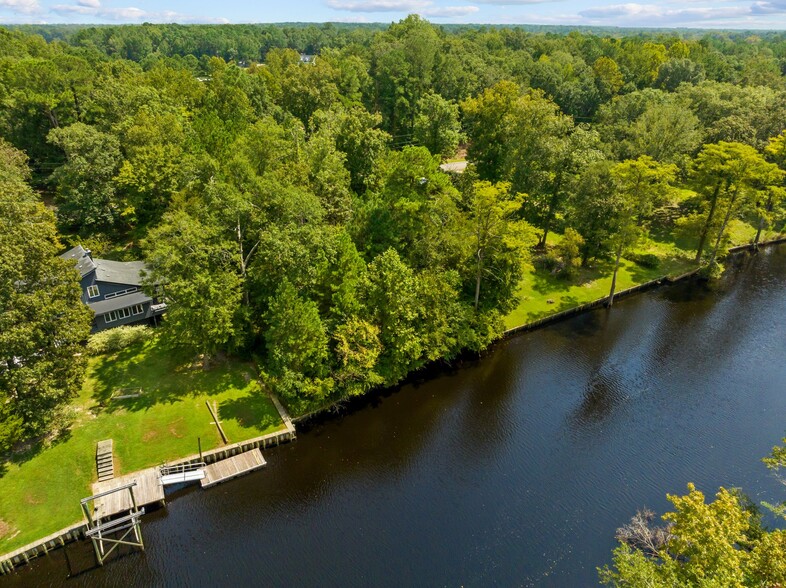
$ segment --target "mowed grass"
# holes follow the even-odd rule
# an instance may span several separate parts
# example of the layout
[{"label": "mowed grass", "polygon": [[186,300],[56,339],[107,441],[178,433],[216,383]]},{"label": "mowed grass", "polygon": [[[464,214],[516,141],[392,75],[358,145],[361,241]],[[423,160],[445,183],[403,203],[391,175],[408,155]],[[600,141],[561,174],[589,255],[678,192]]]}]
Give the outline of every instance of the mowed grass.
[{"label": "mowed grass", "polygon": [[[111,355],[90,358],[82,392],[72,405],[78,416],[69,433],[48,448],[34,448],[0,466],[0,553],[6,553],[79,521],[81,517],[79,500],[91,494],[91,483],[95,481],[95,443],[104,439],[114,439],[115,475],[127,473],[198,453],[197,437],[201,439],[202,449],[207,451],[223,444],[206,403],[217,406],[222,427],[232,443],[270,433],[284,426],[273,404],[259,388],[252,365],[228,360],[206,371],[162,347],[158,338]],[[138,394],[138,397],[117,400],[112,396]]]},{"label": "mowed grass", "polygon": [[[612,279],[613,261],[594,261],[590,267],[581,269],[577,276],[567,279],[553,275],[549,271],[537,269],[530,263],[524,263],[524,275],[518,291],[519,304],[505,319],[505,328],[510,329],[608,296]],[[635,249],[636,254],[653,253],[661,259],[658,268],[645,268],[628,259],[623,259],[617,277],[616,292],[665,276],[677,276],[696,268],[693,260],[696,252],[690,249],[691,243],[680,243],[671,235],[667,234],[646,240]],[[756,229],[743,221],[734,220],[730,224],[728,232],[732,246],[752,242]],[[549,236],[549,245],[553,246],[561,240],[561,235]],[[775,232],[762,233],[761,239],[766,240],[778,236]]]}]

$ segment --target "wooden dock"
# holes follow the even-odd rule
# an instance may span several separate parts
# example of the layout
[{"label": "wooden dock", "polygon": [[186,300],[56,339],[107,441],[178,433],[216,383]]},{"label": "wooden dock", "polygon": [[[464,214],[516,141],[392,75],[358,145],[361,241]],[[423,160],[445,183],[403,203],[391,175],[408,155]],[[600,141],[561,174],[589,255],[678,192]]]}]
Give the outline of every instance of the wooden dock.
[{"label": "wooden dock", "polygon": [[212,486],[243,475],[263,467],[267,464],[262,455],[260,450],[257,448],[250,451],[238,454],[232,457],[218,461],[206,466],[205,471],[205,477],[200,481],[202,488],[208,488]]},{"label": "wooden dock", "polygon": [[[157,468],[149,468],[140,471],[111,479],[107,481],[94,483],[92,487],[94,494],[99,494],[119,487],[134,481],[137,483],[133,490],[135,499],[138,507],[158,503],[163,503],[165,499],[164,488],[160,482]],[[94,509],[94,519],[102,519],[120,513],[127,513],[133,506],[127,492],[118,492],[95,500]]]}]

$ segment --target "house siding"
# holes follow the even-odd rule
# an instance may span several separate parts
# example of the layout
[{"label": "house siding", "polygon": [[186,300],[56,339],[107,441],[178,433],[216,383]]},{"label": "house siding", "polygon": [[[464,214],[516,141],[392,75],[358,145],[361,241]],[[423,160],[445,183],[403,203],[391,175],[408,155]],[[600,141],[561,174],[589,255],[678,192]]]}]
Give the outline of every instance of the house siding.
[{"label": "house siding", "polygon": [[[82,294],[82,301],[85,303],[94,303],[108,298],[106,296],[132,288],[136,288],[136,292],[142,290],[137,286],[126,284],[96,281],[95,278],[95,272],[91,272],[81,280]],[[99,296],[94,298],[89,298],[87,292],[87,288],[94,285],[99,288]]]},{"label": "house siding", "polygon": [[[166,311],[166,304],[158,304],[158,297],[163,294],[158,286],[151,295],[146,294],[140,284],[144,266],[142,262],[119,262],[89,258],[90,253],[79,245],[59,257],[65,259],[74,260],[78,271],[85,272],[80,281],[82,303],[88,305],[95,314],[92,326],[93,333],[119,326],[149,322],[156,322],[156,318]],[[106,317],[109,312],[131,307],[140,304],[143,309],[142,313],[107,322]],[[99,293],[97,297],[88,297],[88,289],[92,286],[97,286]],[[104,281],[109,279],[114,281]]]},{"label": "house siding", "polygon": [[106,315],[99,315],[94,318],[92,332],[96,332],[120,326],[141,323],[147,323],[153,315],[151,308],[151,302],[147,302],[142,304],[144,311],[142,314],[137,315],[133,315],[107,323],[106,320]]}]

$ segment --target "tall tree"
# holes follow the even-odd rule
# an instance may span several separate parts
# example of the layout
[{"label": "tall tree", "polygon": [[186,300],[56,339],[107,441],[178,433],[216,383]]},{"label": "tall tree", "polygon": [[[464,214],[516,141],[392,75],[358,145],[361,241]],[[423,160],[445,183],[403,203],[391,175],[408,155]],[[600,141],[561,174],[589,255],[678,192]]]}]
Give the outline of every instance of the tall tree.
[{"label": "tall tree", "polygon": [[56,201],[58,205],[57,212],[61,225],[70,230],[76,230],[86,236],[111,229],[119,220],[123,212],[116,197],[114,179],[122,160],[118,140],[115,136],[105,133],[83,123],[76,123],[67,127],[55,128],[48,135],[49,141],[62,149],[67,161],[55,171],[52,177],[57,187]]},{"label": "tall tree", "polygon": [[457,105],[444,99],[438,94],[429,92],[420,99],[417,106],[417,111],[413,131],[413,142],[426,147],[433,154],[438,154],[445,158],[455,155],[460,139],[459,109]]},{"label": "tall tree", "polygon": [[507,156],[506,150],[509,134],[509,120],[520,94],[520,89],[514,82],[503,81],[487,89],[479,96],[465,100],[461,105],[464,117],[464,125],[469,138],[468,157],[476,166],[481,179],[492,181],[499,181],[503,174],[503,166]]},{"label": "tall tree", "polygon": [[754,186],[770,186],[779,183],[783,173],[774,164],[770,164],[752,147],[739,143],[722,142],[705,145],[701,153],[697,156],[693,177],[695,183],[706,204],[708,211],[699,236],[696,258],[696,264],[702,259],[707,238],[714,226],[716,211],[725,208],[725,213],[716,234],[716,239],[709,256],[709,266],[713,265],[730,219],[739,212],[742,205]]},{"label": "tall tree", "polygon": [[[758,245],[762,230],[767,226],[771,227],[774,219],[773,218],[774,211],[783,203],[786,198],[786,186],[771,186],[765,191],[766,196],[757,202],[757,207],[759,215],[759,220],[756,235],[754,239],[754,244]],[[765,150],[765,155],[768,160],[776,164],[781,170],[786,171],[786,130],[778,136],[771,138]]]},{"label": "tall tree", "polygon": [[477,313],[481,303],[481,291],[483,283],[494,284],[486,287],[490,292],[485,298],[494,302],[489,306],[494,307],[502,300],[509,298],[516,288],[520,274],[520,256],[522,248],[518,232],[521,227],[514,217],[521,205],[524,195],[519,193],[511,193],[510,184],[502,183],[492,184],[486,181],[480,181],[473,186],[468,205],[471,231],[471,247],[472,259],[471,266],[474,270],[474,307]]},{"label": "tall tree", "polygon": [[713,502],[707,503],[704,494],[688,483],[688,494],[681,496],[667,495],[675,510],[662,516],[669,525],[667,543],[651,554],[625,544],[615,549],[613,568],[606,567],[600,570],[601,583],[615,587],[644,586],[663,588],[675,586],[694,587],[722,586],[727,587],[781,586],[786,580],[786,532],[781,530],[769,531],[761,529],[752,513],[741,504],[737,494],[721,487]]},{"label": "tall tree", "polygon": [[643,156],[636,160],[630,160],[617,164],[611,168],[612,188],[615,193],[613,215],[613,232],[611,240],[615,250],[614,266],[611,285],[607,305],[611,308],[614,298],[618,271],[623,253],[638,240],[643,229],[643,222],[656,204],[664,199],[671,183],[675,178],[677,170],[675,165],[660,164],[648,156]]},{"label": "tall tree", "polygon": [[159,226],[152,230],[143,244],[148,253],[147,260],[150,271],[149,284],[164,283],[168,305],[164,332],[171,343],[192,353],[202,355],[205,367],[216,353],[230,347],[242,337],[237,319],[242,298],[242,278],[239,274],[236,247],[232,242],[232,233],[225,234],[218,225],[203,221],[182,207],[167,213]]},{"label": "tall tree", "polygon": [[0,271],[0,396],[0,452],[20,439],[47,433],[49,424],[59,408],[80,390],[85,362],[80,359],[81,344],[89,334],[92,314],[81,301],[80,276],[71,263],[56,257],[62,249],[57,237],[53,215],[39,201],[27,184],[29,173],[24,155],[0,140],[0,254],[4,260]]}]

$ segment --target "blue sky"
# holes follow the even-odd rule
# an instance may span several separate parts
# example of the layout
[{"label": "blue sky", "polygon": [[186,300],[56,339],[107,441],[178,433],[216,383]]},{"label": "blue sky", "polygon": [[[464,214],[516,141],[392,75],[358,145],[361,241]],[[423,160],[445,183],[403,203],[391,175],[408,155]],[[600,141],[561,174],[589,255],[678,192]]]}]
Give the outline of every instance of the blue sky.
[{"label": "blue sky", "polygon": [[154,22],[207,23],[234,23],[300,21],[385,22],[397,21],[410,13],[417,13],[435,23],[508,23],[669,27],[786,29],[786,0],[668,0],[664,2],[626,2],[618,0],[292,0],[288,2],[269,0],[258,1],[224,0],[219,2],[170,0],[0,0],[0,23],[131,23]]}]

